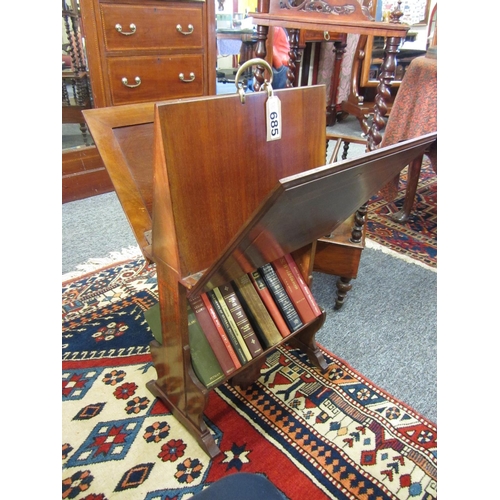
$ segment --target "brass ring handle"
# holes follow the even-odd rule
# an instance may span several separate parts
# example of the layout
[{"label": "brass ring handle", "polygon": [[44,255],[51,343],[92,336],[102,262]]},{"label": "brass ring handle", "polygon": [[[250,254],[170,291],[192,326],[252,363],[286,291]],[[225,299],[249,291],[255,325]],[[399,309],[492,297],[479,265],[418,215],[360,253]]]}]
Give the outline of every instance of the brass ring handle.
[{"label": "brass ring handle", "polygon": [[136,76],[135,79],[136,84],[128,84],[128,79],[125,77],[121,78],[123,79],[121,80],[123,85],[129,88],[135,88],[142,84],[140,77]]},{"label": "brass ring handle", "polygon": [[271,66],[268,62],[263,59],[259,58],[254,58],[247,61],[240,66],[235,77],[235,84],[242,103],[243,105],[245,102],[245,94],[242,83],[240,87],[239,79],[242,73],[243,73],[250,67],[254,65],[264,66],[269,72],[270,76],[270,81],[265,80],[263,87],[264,89],[269,86],[271,86],[273,79],[273,71]]},{"label": "brass ring handle", "polygon": [[189,75],[189,79],[188,79],[185,78],[184,73],[179,73],[179,78],[182,82],[189,83],[195,80],[195,74],[192,72],[191,71]]},{"label": "brass ring handle", "polygon": [[183,32],[182,26],[179,24],[177,24],[176,27],[177,31],[182,34],[184,35],[188,35],[192,34],[194,30],[194,26],[192,24],[188,24],[188,27],[187,27],[189,31],[185,32],[184,30]]},{"label": "brass ring handle", "polygon": [[124,32],[122,27],[120,24],[116,24],[115,27],[116,31],[117,31],[121,34],[127,36],[133,35],[136,31],[136,25],[132,23],[129,26],[129,27],[131,31],[129,32]]},{"label": "brass ring handle", "polygon": [[329,41],[331,37],[330,36],[329,32],[328,31],[324,31],[324,39],[325,41]]}]

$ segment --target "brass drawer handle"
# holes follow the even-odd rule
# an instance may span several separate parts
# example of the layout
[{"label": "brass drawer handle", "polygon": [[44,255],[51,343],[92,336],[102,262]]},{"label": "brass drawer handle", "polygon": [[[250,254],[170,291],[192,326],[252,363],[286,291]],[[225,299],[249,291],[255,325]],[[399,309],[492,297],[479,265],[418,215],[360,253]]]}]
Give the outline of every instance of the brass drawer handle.
[{"label": "brass drawer handle", "polygon": [[120,24],[116,24],[115,27],[116,31],[117,31],[123,35],[128,36],[133,35],[136,31],[136,25],[132,23],[129,26],[129,27],[131,31],[129,32],[124,32],[122,27]]},{"label": "brass drawer handle", "polygon": [[189,79],[185,79],[184,73],[179,73],[179,78],[182,82],[189,83],[195,80],[195,74],[192,72],[190,72],[189,77]]},{"label": "brass drawer handle", "polygon": [[136,84],[128,84],[128,79],[125,77],[121,78],[123,79],[121,80],[123,85],[129,88],[135,88],[142,84],[140,77],[136,76],[135,79]]},{"label": "brass drawer handle", "polygon": [[194,29],[193,25],[192,24],[188,24],[188,27],[187,27],[189,31],[185,32],[184,30],[183,32],[182,26],[179,24],[177,24],[176,28],[178,32],[184,35],[189,35],[193,33]]}]

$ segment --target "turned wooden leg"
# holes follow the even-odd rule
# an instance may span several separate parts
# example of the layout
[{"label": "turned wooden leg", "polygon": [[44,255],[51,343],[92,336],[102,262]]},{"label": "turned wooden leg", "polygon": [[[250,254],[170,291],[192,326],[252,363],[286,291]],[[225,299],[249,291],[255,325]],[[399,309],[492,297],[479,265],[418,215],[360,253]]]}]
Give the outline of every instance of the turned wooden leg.
[{"label": "turned wooden leg", "polygon": [[362,241],[363,233],[363,229],[366,223],[366,216],[368,209],[368,202],[362,206],[358,209],[354,215],[354,222],[351,235],[350,241],[354,243],[359,243]]},{"label": "turned wooden leg", "polygon": [[397,222],[405,222],[409,220],[410,215],[414,202],[419,179],[423,156],[422,154],[411,162],[408,167],[408,177],[406,190],[403,207],[402,209],[391,216],[391,219]]},{"label": "turned wooden leg", "polygon": [[330,87],[329,104],[326,109],[327,115],[327,126],[333,126],[337,120],[337,104],[338,88],[340,76],[341,65],[347,44],[344,39],[343,41],[335,41],[333,51],[335,55],[334,64]]},{"label": "turned wooden leg", "polygon": [[348,141],[344,141],[344,147],[343,149],[342,160],[346,160],[347,158],[350,143]]},{"label": "turned wooden leg", "polygon": [[[256,35],[257,41],[255,47],[255,57],[258,58],[265,59],[267,54],[266,43],[269,27],[267,26],[258,25],[256,31]],[[265,68],[256,64],[254,75],[254,89],[257,93],[261,88],[263,86],[265,79]]]},{"label": "turned wooden leg", "polygon": [[289,88],[294,87],[298,87],[298,68],[300,64],[299,37],[300,33],[300,29],[291,29],[291,27],[288,31],[288,36],[290,48],[289,55],[289,59],[287,71],[287,78],[286,87]]},{"label": "turned wooden leg", "polygon": [[367,141],[368,151],[372,151],[379,148],[382,140],[382,131],[385,127],[386,123],[386,117],[388,110],[388,103],[391,98],[391,84],[394,79],[397,63],[396,56],[401,40],[399,37],[388,37],[386,43],[386,51],[384,60],[381,67],[379,82],[377,89],[377,94],[375,98],[374,113],[373,120],[368,135]]},{"label": "turned wooden leg", "polygon": [[341,308],[345,301],[346,296],[347,292],[352,289],[351,278],[340,277],[337,282],[336,287],[337,285],[337,297],[335,303],[334,309],[338,310]]},{"label": "turned wooden leg", "polygon": [[368,119],[369,121],[370,115],[368,114],[357,118],[361,128],[363,137],[364,136],[368,136],[370,132],[370,125]]}]

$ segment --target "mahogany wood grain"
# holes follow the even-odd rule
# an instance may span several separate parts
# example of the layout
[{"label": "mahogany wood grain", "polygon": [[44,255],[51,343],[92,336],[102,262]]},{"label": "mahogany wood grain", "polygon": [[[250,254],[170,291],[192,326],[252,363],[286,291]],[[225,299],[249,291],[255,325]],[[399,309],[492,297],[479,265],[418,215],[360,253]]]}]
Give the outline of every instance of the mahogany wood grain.
[{"label": "mahogany wood grain", "polygon": [[[215,2],[156,0],[80,0],[83,25],[94,106],[101,107],[200,95],[215,95],[216,88]],[[134,88],[126,88],[120,80],[125,77],[130,85],[135,85],[135,76],[141,78],[141,84]],[[188,80],[191,72],[195,73],[195,81],[187,84],[179,80],[179,73],[183,73]],[[121,27],[121,33],[115,28],[118,23]],[[179,24],[180,30],[188,34],[182,34],[177,28]]]},{"label": "mahogany wood grain", "polygon": [[310,362],[324,372],[328,366],[321,351],[316,343],[315,338],[316,333],[323,325],[326,319],[326,314],[323,310],[321,315],[316,318],[316,320],[310,323],[289,338],[287,342],[292,346],[298,348],[307,355]]},{"label": "mahogany wood grain", "polygon": [[359,242],[354,242],[352,236],[356,215],[355,213],[345,221],[328,236],[318,239],[314,256],[314,271],[330,274],[338,277],[336,284],[337,292],[335,296],[335,309],[340,309],[343,305],[345,301],[347,293],[352,289],[351,281],[357,277],[362,252],[365,245],[366,224],[361,225],[361,237]]},{"label": "mahogany wood grain", "polygon": [[263,26],[280,26],[286,28],[304,29],[339,33],[370,34],[387,37],[391,36],[398,37],[404,37],[410,26],[402,24],[398,25],[389,23],[371,21],[361,22],[351,22],[341,21],[332,16],[328,19],[323,18],[319,19],[305,19],[299,15],[273,15],[256,12],[251,14],[256,24]]},{"label": "mahogany wood grain", "polygon": [[[163,50],[184,49],[201,49],[204,41],[203,30],[203,4],[199,2],[181,3],[167,2],[143,4],[109,3],[101,2],[101,13],[105,47],[108,52],[121,51],[133,51],[140,53]],[[130,31],[130,24],[136,25],[136,32],[132,35],[125,36],[114,27],[118,24],[122,25],[123,32]],[[180,24],[182,31],[189,32],[188,25],[192,25],[192,34],[184,35],[175,27]]]},{"label": "mahogany wood grain", "polygon": [[[109,85],[112,105],[118,105],[143,102],[150,102],[162,100],[204,95],[203,59],[201,54],[183,54],[181,55],[162,55],[109,58],[108,65]],[[136,86],[135,79],[140,78],[140,85]],[[123,83],[122,78],[127,78],[127,84]],[[183,74],[184,81],[180,78]]]},{"label": "mahogany wood grain", "polygon": [[111,192],[114,188],[108,172],[96,148],[97,147],[87,147],[62,152],[62,203],[65,203],[100,194]]},{"label": "mahogany wood grain", "polygon": [[330,236],[325,236],[318,239],[314,256],[314,271],[324,272],[324,273],[353,278],[357,277],[360,256],[364,247],[365,233],[363,231],[363,237],[361,242],[352,244],[351,237],[354,213],[335,229]]},{"label": "mahogany wood grain", "polygon": [[[265,104],[267,93],[251,93],[246,96],[246,103],[242,104],[238,95],[165,102],[157,106],[156,122],[160,124],[158,132],[163,150],[159,153],[155,175],[164,177],[164,182],[155,183],[155,200],[168,200],[169,206],[155,211],[153,251],[156,261],[163,260],[166,264],[178,269],[182,278],[201,272],[211,265],[281,178],[319,166],[325,162],[325,116],[318,116],[318,109],[325,109],[325,91],[323,85],[300,89],[283,89],[275,92],[281,101],[283,130],[281,140],[266,142]],[[189,116],[197,116],[195,139],[191,128],[186,122]],[[175,227],[175,234],[166,234],[163,227]],[[301,148],[292,148],[292,144],[301,144]]]},{"label": "mahogany wood grain", "polygon": [[149,236],[152,229],[153,199],[153,131],[154,103],[139,104],[88,110],[84,111],[84,115],[97,147],[111,178],[121,204],[130,224],[135,237],[145,258],[151,261],[150,240]]}]

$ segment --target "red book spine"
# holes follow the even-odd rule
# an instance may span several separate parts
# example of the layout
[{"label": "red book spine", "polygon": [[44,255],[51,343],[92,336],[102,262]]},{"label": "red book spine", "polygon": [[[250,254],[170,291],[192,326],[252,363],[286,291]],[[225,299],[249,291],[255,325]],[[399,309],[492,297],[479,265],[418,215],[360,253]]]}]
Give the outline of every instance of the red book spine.
[{"label": "red book spine", "polygon": [[230,342],[224,329],[206,293],[201,293],[200,296],[205,306],[211,317],[219,335],[225,346],[236,369],[240,368],[242,366],[231,343]]},{"label": "red book spine", "polygon": [[275,270],[278,277],[295,307],[300,317],[304,324],[308,323],[314,320],[316,316],[308,302],[304,293],[299,285],[298,281],[293,274],[284,256],[272,262],[271,265]]},{"label": "red book spine", "polygon": [[237,369],[226,347],[219,334],[212,318],[201,297],[197,296],[198,297],[190,297],[188,300],[195,315],[225,375],[230,376]]},{"label": "red book spine", "polygon": [[316,301],[313,296],[309,287],[305,282],[299,269],[296,263],[293,258],[290,254],[287,254],[284,256],[291,270],[303,292],[308,302],[316,316],[321,316],[322,312]]},{"label": "red book spine", "polygon": [[265,283],[258,270],[248,274],[254,286],[275,323],[282,337],[287,337],[291,332],[284,319]]}]

